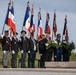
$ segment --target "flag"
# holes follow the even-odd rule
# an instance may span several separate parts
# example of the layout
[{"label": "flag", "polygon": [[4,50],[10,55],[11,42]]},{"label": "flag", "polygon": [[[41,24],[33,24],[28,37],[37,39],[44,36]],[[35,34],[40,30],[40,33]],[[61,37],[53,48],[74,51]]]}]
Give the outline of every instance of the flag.
[{"label": "flag", "polygon": [[42,27],[42,23],[41,12],[39,10],[38,15],[38,29],[37,27],[38,35],[38,39],[41,35],[42,37],[42,30],[43,32]]},{"label": "flag", "polygon": [[14,19],[14,11],[13,2],[10,1],[9,5],[8,3],[8,9],[5,21],[5,25],[6,23],[10,28],[10,30],[14,33],[16,33],[16,25]]},{"label": "flag", "polygon": [[12,4],[11,8],[9,8],[10,10],[9,11],[8,20],[8,24],[13,32],[16,33],[16,25],[14,19],[14,12],[13,1]]},{"label": "flag", "polygon": [[56,38],[57,27],[56,22],[56,11],[54,11],[54,15],[53,24],[53,28],[52,39]]},{"label": "flag", "polygon": [[26,11],[23,23],[23,28],[25,28],[29,31],[27,32],[30,32],[30,19],[29,14],[30,10],[29,3],[28,1],[27,4]]},{"label": "flag", "polygon": [[49,22],[50,20],[49,13],[47,13],[46,16],[46,22],[45,29],[45,33],[49,33],[50,34],[51,33],[50,28]]},{"label": "flag", "polygon": [[30,26],[30,33],[34,33],[35,31],[35,24],[33,23],[34,11],[34,5],[32,3],[31,15]]},{"label": "flag", "polygon": [[68,32],[67,23],[67,16],[65,16],[65,20],[64,24],[63,35],[62,40],[65,40],[65,37],[68,36]]},{"label": "flag", "polygon": [[4,24],[8,25],[8,19],[9,11],[11,7],[11,1],[10,3],[9,1],[8,6],[7,12]]}]

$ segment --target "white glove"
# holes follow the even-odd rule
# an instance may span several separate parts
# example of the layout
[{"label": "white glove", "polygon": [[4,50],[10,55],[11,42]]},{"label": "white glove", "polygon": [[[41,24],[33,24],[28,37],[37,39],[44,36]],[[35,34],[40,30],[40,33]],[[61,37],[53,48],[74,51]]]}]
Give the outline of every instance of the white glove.
[{"label": "white glove", "polygon": [[48,46],[48,43],[44,44],[47,46]]},{"label": "white glove", "polygon": [[4,35],[0,35],[0,36],[2,39]]},{"label": "white glove", "polygon": [[13,49],[12,54],[15,54],[15,51]]},{"label": "white glove", "polygon": [[27,52],[30,53],[30,51]]},{"label": "white glove", "polygon": [[21,50],[22,55],[23,54],[23,50]]},{"label": "white glove", "polygon": [[6,52],[4,49],[3,53],[5,54]]},{"label": "white glove", "polygon": [[53,42],[57,44],[57,41],[55,41]]},{"label": "white glove", "polygon": [[58,44],[61,45],[61,43]]},{"label": "white glove", "polygon": [[39,55],[42,56],[42,54]]}]

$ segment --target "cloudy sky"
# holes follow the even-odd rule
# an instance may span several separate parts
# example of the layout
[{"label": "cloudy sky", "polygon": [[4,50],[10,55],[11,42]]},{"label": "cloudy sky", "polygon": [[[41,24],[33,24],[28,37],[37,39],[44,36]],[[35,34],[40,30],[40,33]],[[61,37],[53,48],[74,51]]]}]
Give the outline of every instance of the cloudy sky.
[{"label": "cloudy sky", "polygon": [[[33,2],[34,4],[34,11],[35,9],[34,16],[34,22],[36,25],[37,27],[37,15],[39,10],[39,6],[41,8],[42,20],[43,30],[45,27],[45,22],[46,16],[46,12],[49,12],[50,14],[50,24],[52,29],[53,23],[53,18],[54,10],[56,10],[56,11],[57,19],[56,17],[57,21],[56,19],[58,31],[56,32],[59,33],[62,35],[64,24],[64,19],[66,14],[67,16],[68,25],[67,23],[68,26],[69,34],[70,41],[74,41],[76,45],[76,35],[75,37],[76,31],[75,33],[76,27],[76,7],[75,9],[76,5],[76,0],[29,0],[30,4],[30,8],[31,7]],[[20,33],[22,26],[25,13],[26,9],[26,5],[28,0],[14,0],[14,4],[15,16],[15,20],[17,28],[17,32]],[[5,19],[6,15],[7,8],[8,6],[9,0],[0,0],[0,34],[1,34]],[[36,33],[38,32],[35,32],[35,39],[36,37]],[[6,28],[7,30],[7,25]]]}]

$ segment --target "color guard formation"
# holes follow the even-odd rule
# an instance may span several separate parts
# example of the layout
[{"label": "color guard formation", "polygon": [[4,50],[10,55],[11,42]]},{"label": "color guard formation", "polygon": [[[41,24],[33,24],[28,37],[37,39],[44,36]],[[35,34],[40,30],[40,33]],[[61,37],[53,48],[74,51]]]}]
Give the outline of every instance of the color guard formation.
[{"label": "color guard formation", "polygon": [[[20,67],[22,68],[26,68],[26,56],[28,53],[28,68],[35,68],[35,65],[36,53],[39,52],[40,58],[40,68],[45,68],[45,61],[69,61],[70,59],[70,57],[72,49],[75,49],[75,46],[73,42],[70,43],[69,40],[67,24],[67,16],[65,16],[65,19],[63,32],[62,41],[61,40],[61,34],[56,34],[57,30],[56,17],[56,11],[54,11],[53,25],[52,36],[51,38],[50,36],[51,32],[50,23],[49,25],[50,17],[50,16],[48,12],[47,11],[46,18],[45,30],[45,34],[43,34],[42,18],[41,15],[41,8],[39,8],[38,16],[38,20],[37,33],[36,32],[37,36],[37,39],[34,38],[35,29],[35,24],[33,23],[34,11],[34,4],[32,4],[31,13],[31,20],[30,18],[29,11],[30,13],[29,0],[27,3],[26,11],[23,23],[21,34],[19,38],[21,39],[18,39],[17,37],[18,33],[16,31],[16,25],[14,19],[14,1],[10,0],[10,2],[8,4],[8,8],[6,17],[2,32],[2,35],[0,37],[0,42],[2,46],[3,54],[3,58],[2,63],[4,68],[8,68],[8,62],[10,55],[10,53],[12,53],[11,64],[11,68],[17,68],[17,62],[16,64],[19,51],[21,53],[21,57],[20,62],[21,63]],[[4,30],[5,25],[8,25],[10,29],[5,31]],[[26,29],[30,35],[30,38],[26,36],[27,32],[24,30]],[[12,37],[9,37],[9,31],[13,34]],[[4,31],[4,36],[3,34]],[[64,35],[64,40],[63,38]]]},{"label": "color guard formation", "polygon": [[[22,30],[21,33],[20,39],[18,41],[17,35],[18,35],[17,31],[15,35],[14,33],[11,39],[9,36],[9,31],[7,30],[4,35],[1,39],[2,48],[3,52],[3,59],[2,63],[3,61],[3,66],[4,68],[8,68],[8,61],[10,57],[9,57],[12,52],[11,64],[11,68],[17,68],[17,62],[16,64],[18,55],[19,51],[21,54],[21,58],[20,60],[21,64],[21,68],[26,68],[26,63],[25,65],[26,61],[26,56],[28,53],[28,68],[35,68],[35,62],[36,56],[36,52],[39,52],[40,58],[40,68],[45,68],[45,61],[51,61],[49,62],[54,61],[60,61],[58,62],[63,61],[69,61],[70,59],[71,51],[69,47],[70,46],[71,46],[69,41],[69,37],[68,36],[64,38],[66,39],[61,42],[60,40],[61,36],[60,34],[57,34],[57,36],[55,40],[56,41],[52,41],[49,33],[46,33],[46,35],[42,34],[38,40],[34,39],[34,34],[32,33],[30,34],[30,38],[26,37],[26,31]],[[57,47],[55,47],[55,44],[57,44]],[[63,43],[65,44],[67,45],[63,45]],[[53,45],[54,42],[54,47]]]}]

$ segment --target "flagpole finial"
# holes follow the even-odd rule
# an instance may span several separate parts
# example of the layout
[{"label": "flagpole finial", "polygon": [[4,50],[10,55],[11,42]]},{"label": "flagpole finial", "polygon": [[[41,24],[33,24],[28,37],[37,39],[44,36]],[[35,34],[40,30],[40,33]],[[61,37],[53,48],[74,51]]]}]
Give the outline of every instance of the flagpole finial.
[{"label": "flagpole finial", "polygon": [[41,8],[39,6],[39,10],[41,13]]},{"label": "flagpole finial", "polygon": [[67,15],[65,15],[65,18],[67,18]]},{"label": "flagpole finial", "polygon": [[32,8],[34,8],[34,4],[32,4]]},{"label": "flagpole finial", "polygon": [[26,3],[29,4],[29,1]]},{"label": "flagpole finial", "polygon": [[14,3],[14,0],[11,0],[12,3]]}]

